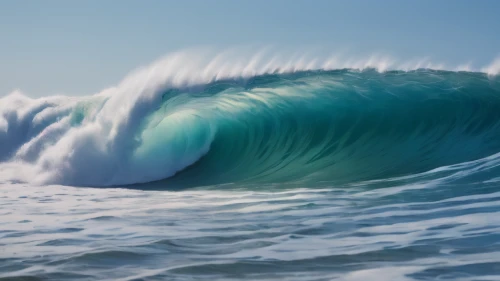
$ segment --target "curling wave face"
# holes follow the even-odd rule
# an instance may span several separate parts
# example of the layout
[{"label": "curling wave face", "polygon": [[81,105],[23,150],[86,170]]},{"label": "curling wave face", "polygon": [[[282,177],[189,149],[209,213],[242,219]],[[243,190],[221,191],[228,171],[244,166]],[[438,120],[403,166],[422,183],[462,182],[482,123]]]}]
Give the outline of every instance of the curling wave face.
[{"label": "curling wave face", "polygon": [[186,66],[187,59],[175,56],[132,75],[116,87],[88,97],[51,97],[34,100],[16,92],[0,100],[0,181],[89,186],[125,185],[160,181],[160,185],[167,187],[209,185],[236,182],[284,182],[359,181],[421,172],[439,167],[483,158],[500,151],[500,79],[487,73],[422,69],[408,71],[377,69],[377,65],[365,64],[361,67],[340,69],[336,65],[292,64],[281,68],[272,63],[267,63],[224,66],[217,58],[200,67],[198,62]]}]

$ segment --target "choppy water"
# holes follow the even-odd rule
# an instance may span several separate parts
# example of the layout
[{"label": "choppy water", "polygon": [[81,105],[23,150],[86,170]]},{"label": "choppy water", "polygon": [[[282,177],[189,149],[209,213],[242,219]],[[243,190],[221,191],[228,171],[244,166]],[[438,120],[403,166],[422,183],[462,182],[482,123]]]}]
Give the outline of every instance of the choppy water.
[{"label": "choppy water", "polygon": [[308,188],[268,186],[224,187],[178,191],[146,191],[114,188],[110,189],[80,188],[57,186],[31,187],[20,185],[3,185],[0,200],[0,280],[234,280],[238,279],[265,280],[500,280],[500,197],[499,182],[486,178],[497,170],[498,159],[494,158],[407,177],[335,187]]}]

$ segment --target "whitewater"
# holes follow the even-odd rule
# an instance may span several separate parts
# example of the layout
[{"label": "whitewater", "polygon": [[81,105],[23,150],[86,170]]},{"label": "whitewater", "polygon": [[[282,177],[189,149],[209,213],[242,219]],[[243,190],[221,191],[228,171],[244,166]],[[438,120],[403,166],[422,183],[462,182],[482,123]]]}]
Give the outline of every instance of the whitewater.
[{"label": "whitewater", "polygon": [[233,52],[189,51],[175,52],[146,67],[136,70],[115,86],[89,96],[52,96],[33,99],[17,90],[0,99],[0,280],[237,280],[367,280],[500,280],[500,75],[500,59],[478,70],[466,65],[451,67],[422,60],[400,62],[383,56],[353,59],[340,56],[280,55],[266,52],[244,55]]}]

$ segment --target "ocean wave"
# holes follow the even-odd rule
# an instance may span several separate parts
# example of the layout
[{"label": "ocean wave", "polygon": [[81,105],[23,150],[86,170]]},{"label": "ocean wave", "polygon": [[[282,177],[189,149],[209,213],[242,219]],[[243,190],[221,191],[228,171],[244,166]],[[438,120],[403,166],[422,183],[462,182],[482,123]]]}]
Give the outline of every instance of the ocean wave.
[{"label": "ocean wave", "polygon": [[444,67],[421,62],[400,64],[388,59],[375,57],[364,60],[318,59],[303,57],[286,59],[261,53],[241,59],[227,53],[211,56],[200,53],[181,52],[169,56],[132,74],[117,86],[87,97],[71,97],[59,96],[31,99],[17,92],[0,99],[0,181],[93,186],[125,185],[163,180],[164,186],[219,184],[233,182],[336,181],[354,181],[421,172],[439,167],[482,158],[498,152],[500,148],[500,82],[495,62],[481,72],[470,72],[470,67],[460,66],[461,71],[438,70]]}]

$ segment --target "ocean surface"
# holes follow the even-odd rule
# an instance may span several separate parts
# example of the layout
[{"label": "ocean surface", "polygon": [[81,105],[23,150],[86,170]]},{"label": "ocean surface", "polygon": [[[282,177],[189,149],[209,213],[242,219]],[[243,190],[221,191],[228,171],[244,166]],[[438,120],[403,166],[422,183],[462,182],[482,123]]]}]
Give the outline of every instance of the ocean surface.
[{"label": "ocean surface", "polygon": [[207,61],[187,54],[175,54],[135,72],[115,86],[85,97],[53,96],[33,99],[18,91],[0,98],[0,280],[431,280],[500,280],[500,76],[490,71],[454,71],[419,65],[408,67],[392,66],[381,60],[358,62],[320,61],[286,63],[254,57],[239,62],[218,56]]}]

